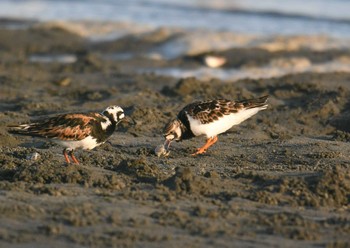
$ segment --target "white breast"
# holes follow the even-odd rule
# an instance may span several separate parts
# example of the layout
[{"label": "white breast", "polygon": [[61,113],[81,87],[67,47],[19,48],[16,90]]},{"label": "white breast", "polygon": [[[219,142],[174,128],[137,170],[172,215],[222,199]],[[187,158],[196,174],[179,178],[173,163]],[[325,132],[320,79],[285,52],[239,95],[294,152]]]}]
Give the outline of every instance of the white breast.
[{"label": "white breast", "polygon": [[106,130],[108,127],[109,126],[112,124],[110,120],[106,117],[102,117],[106,120],[103,122],[101,122],[101,126],[102,130]]},{"label": "white breast", "polygon": [[240,124],[240,123],[254,115],[261,110],[266,108],[255,108],[251,109],[248,109],[242,110],[237,113],[233,113],[229,115],[225,115],[217,120],[213,122],[206,124],[201,124],[199,120],[193,119],[191,116],[187,115],[188,119],[190,123],[191,130],[193,134],[197,136],[204,135],[208,137],[213,137],[230,129],[232,126]]},{"label": "white breast", "polygon": [[87,137],[79,141],[70,141],[56,140],[52,140],[56,143],[62,146],[73,150],[79,148],[83,149],[90,150],[101,144],[102,143],[97,143],[96,139],[90,136]]}]

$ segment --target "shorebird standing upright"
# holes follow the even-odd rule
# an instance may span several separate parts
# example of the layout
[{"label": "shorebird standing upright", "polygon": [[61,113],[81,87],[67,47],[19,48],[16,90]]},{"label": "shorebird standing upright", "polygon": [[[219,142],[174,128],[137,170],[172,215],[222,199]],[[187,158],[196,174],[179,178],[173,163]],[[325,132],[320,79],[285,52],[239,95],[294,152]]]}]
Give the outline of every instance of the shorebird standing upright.
[{"label": "shorebird standing upright", "polygon": [[69,154],[75,164],[79,163],[73,153],[74,150],[79,148],[83,149],[90,150],[104,143],[114,132],[118,123],[125,117],[123,109],[118,106],[109,106],[101,113],[91,112],[93,113],[72,113],[59,115],[39,121],[25,124],[10,126],[9,132],[11,133],[49,139],[50,140],[64,147],[63,154],[67,163],[70,163]]}]

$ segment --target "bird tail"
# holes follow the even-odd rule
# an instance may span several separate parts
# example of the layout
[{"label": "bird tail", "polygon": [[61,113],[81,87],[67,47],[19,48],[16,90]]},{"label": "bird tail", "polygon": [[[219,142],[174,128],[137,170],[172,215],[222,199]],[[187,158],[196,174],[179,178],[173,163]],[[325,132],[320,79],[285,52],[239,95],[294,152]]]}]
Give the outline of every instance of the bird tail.
[{"label": "bird tail", "polygon": [[25,135],[31,135],[31,131],[30,129],[33,125],[33,123],[29,124],[13,125],[6,126],[11,129],[7,130],[9,131],[9,133]]},{"label": "bird tail", "polygon": [[269,96],[267,95],[263,96],[258,98],[245,100],[243,100],[239,103],[243,104],[244,108],[246,109],[259,108],[261,110],[266,109],[268,106],[267,101]]}]

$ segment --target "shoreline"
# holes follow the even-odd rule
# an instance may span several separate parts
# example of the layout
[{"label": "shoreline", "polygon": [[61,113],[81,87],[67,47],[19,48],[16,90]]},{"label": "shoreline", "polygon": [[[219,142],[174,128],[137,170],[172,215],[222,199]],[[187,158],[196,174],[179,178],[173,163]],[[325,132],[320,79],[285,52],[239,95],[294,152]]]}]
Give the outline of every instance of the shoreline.
[{"label": "shoreline", "polygon": [[[202,36],[164,29],[131,35],[115,40],[93,42],[63,29],[41,25],[29,30],[0,30],[1,61],[0,66],[0,166],[0,191],[1,205],[0,246],[13,247],[49,246],[148,247],[168,246],[217,247],[325,246],[330,247],[349,246],[350,198],[349,147],[350,135],[349,123],[350,73],[334,65],[334,71],[320,72],[311,71],[305,72],[291,71],[284,76],[275,75],[264,78],[249,78],[231,79],[225,82],[215,78],[204,80],[193,77],[173,77],[152,72],[135,73],[142,68],[185,68],[197,70],[203,67],[202,57],[213,51],[207,43],[203,44],[201,52],[190,53]],[[30,119],[65,112],[101,110],[112,104],[120,105],[137,122],[135,126],[120,126],[108,142],[91,151],[76,151],[82,165],[66,165],[59,146],[38,139],[9,135],[7,125],[26,122]],[[219,136],[219,141],[203,156],[193,157],[188,155],[204,143],[204,137],[173,144],[168,158],[157,158],[153,149],[164,141],[160,130],[185,105],[195,100],[213,98],[242,99],[266,95],[270,95],[268,109]],[[326,37],[322,39],[312,38],[319,43],[308,44],[313,40],[303,37],[280,37],[267,41],[231,36],[233,46],[213,52],[227,58],[227,63],[218,70],[255,70],[270,66],[274,68],[311,66],[343,60],[343,65],[349,63],[348,47],[341,42],[336,44]],[[41,63],[29,60],[33,54],[72,54],[76,57],[67,64],[56,61]],[[144,56],[176,47],[182,45],[181,54],[173,58]],[[126,58],[104,59],[100,54],[112,54],[130,51],[134,56]],[[38,160],[28,160],[35,151],[41,155]]]}]

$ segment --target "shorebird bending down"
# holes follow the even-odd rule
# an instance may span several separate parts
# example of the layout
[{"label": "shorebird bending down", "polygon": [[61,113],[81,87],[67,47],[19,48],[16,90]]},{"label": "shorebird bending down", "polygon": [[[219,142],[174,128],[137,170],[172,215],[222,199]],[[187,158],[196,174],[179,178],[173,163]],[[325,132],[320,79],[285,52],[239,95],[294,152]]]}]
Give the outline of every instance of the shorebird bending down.
[{"label": "shorebird bending down", "polygon": [[258,112],[267,108],[267,103],[268,96],[264,96],[259,98],[239,101],[233,101],[221,99],[217,100],[201,101],[192,103],[186,106],[178,113],[177,118],[166,125],[164,132],[165,141],[164,146],[168,152],[171,141],[179,141],[192,138],[198,136],[205,135],[207,139],[205,145],[198,149],[193,155],[205,153],[208,148],[217,142],[219,134],[223,133],[230,129],[232,126],[237,125],[254,115]]}]

